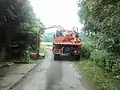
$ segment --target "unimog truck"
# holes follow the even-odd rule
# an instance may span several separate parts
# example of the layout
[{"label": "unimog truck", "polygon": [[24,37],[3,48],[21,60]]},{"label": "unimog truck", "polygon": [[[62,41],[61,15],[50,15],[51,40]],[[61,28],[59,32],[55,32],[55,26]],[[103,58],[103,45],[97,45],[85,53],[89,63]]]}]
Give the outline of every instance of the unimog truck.
[{"label": "unimog truck", "polygon": [[54,60],[59,60],[61,56],[74,57],[75,60],[80,60],[81,47],[82,43],[81,45],[81,39],[80,39],[78,34],[77,31],[72,30],[74,31],[66,30],[57,30],[55,35],[54,36],[53,46],[52,50],[54,55]]}]

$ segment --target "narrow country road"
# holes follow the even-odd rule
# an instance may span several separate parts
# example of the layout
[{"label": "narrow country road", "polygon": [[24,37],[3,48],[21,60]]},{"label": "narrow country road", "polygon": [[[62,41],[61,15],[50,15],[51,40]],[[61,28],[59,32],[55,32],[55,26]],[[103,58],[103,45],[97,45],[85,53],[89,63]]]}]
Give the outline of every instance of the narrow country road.
[{"label": "narrow country road", "polygon": [[86,82],[87,81],[83,79],[85,78],[81,76],[83,75],[79,75],[79,74],[76,70],[72,63],[73,62],[66,61],[62,60],[64,61],[55,61],[53,60],[53,56],[50,50],[48,55],[47,53],[47,55],[44,62],[43,63],[39,65],[31,71],[28,75],[24,77],[25,78],[19,81],[21,82],[19,82],[10,89],[11,90],[95,90],[93,89],[92,89],[90,85]]}]

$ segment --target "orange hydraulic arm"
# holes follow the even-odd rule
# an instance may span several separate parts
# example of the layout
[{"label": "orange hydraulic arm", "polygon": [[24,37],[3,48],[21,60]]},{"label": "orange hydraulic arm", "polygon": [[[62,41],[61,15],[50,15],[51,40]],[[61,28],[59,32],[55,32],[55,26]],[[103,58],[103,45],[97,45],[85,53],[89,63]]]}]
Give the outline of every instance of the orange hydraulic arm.
[{"label": "orange hydraulic arm", "polygon": [[[70,31],[65,29],[61,26],[59,25],[54,25],[46,28],[42,28],[41,30],[40,26],[38,27],[37,34],[37,40],[36,44],[37,54],[39,54],[40,44],[40,35],[41,37],[40,32],[42,30],[53,28],[57,28],[62,31]],[[73,30],[78,29],[74,27]]]},{"label": "orange hydraulic arm", "polygon": [[58,25],[54,25],[46,28],[42,28],[41,30],[40,26],[38,27],[37,34],[37,39],[36,44],[37,54],[39,54],[40,44],[40,35],[41,37],[40,32],[42,30],[53,28],[57,28],[61,30],[62,30],[64,29],[60,26]]}]

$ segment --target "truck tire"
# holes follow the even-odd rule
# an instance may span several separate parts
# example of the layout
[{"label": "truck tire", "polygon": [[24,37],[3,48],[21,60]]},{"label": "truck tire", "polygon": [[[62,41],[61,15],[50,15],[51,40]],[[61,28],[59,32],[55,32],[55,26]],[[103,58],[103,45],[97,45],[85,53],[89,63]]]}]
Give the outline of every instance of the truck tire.
[{"label": "truck tire", "polygon": [[57,58],[56,54],[54,54],[54,60],[58,59]]},{"label": "truck tire", "polygon": [[80,55],[76,55],[75,58],[75,60],[79,61],[80,59]]},{"label": "truck tire", "polygon": [[59,60],[59,55],[55,54],[54,55],[54,60]]}]

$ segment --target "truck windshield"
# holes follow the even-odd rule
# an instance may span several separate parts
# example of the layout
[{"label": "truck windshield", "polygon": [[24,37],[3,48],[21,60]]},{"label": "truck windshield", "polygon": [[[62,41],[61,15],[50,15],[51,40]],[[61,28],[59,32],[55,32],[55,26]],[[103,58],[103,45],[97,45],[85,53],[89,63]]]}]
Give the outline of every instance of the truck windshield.
[{"label": "truck windshield", "polygon": [[64,36],[62,32],[63,31],[57,31],[56,34],[57,38],[59,36]]}]

